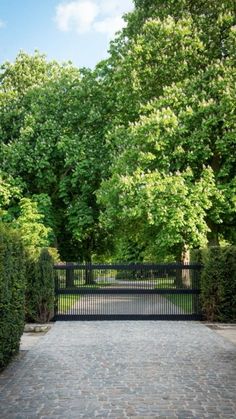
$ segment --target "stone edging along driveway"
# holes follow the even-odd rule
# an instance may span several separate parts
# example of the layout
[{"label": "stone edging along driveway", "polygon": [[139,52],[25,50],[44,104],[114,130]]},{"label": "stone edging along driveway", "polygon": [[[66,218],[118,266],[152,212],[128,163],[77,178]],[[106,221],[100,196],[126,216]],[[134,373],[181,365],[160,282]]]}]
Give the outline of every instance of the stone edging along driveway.
[{"label": "stone edging along driveway", "polygon": [[[24,333],[21,340],[21,350],[28,350],[43,336],[51,329],[55,323],[40,324],[36,324],[30,323],[32,324],[26,324],[24,329]],[[232,343],[236,345],[236,323],[217,323],[201,322],[206,326]]]}]

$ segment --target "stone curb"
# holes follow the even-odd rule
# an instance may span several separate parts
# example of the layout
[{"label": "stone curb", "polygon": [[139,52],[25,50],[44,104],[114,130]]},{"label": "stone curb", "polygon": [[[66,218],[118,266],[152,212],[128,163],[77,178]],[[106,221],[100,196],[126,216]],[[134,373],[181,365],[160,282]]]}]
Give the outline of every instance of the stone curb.
[{"label": "stone curb", "polygon": [[52,325],[53,324],[25,324],[24,328],[24,332],[27,333],[45,333],[49,331],[51,329]]},{"label": "stone curb", "polygon": [[236,329],[236,323],[213,323],[203,322],[201,323],[208,327],[214,329],[219,329],[223,330],[228,329]]}]

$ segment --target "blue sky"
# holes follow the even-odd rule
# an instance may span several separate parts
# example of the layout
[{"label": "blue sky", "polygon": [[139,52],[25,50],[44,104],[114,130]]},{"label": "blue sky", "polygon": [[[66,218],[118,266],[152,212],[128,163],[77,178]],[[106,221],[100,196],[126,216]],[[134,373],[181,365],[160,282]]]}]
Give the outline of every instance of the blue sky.
[{"label": "blue sky", "polygon": [[123,14],[133,9],[133,4],[132,0],[0,0],[0,63],[7,61],[13,61],[20,50],[23,50],[31,55],[35,49],[46,54],[49,60],[55,59],[61,62],[71,60],[75,65],[80,67],[84,66],[93,68],[98,61],[106,57],[106,52],[109,44],[109,40],[114,36],[114,32],[120,29],[124,23],[122,19]]}]

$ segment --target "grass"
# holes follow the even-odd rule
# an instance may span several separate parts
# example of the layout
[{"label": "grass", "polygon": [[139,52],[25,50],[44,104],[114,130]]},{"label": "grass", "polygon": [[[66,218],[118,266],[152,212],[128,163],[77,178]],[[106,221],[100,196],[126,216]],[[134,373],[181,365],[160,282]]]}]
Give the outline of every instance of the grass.
[{"label": "grass", "polygon": [[77,294],[77,295],[70,294],[65,294],[63,295],[59,295],[58,298],[58,310],[59,312],[66,311],[72,308],[75,304],[81,297],[81,296]]},{"label": "grass", "polygon": [[176,289],[175,278],[154,278],[156,286],[155,288],[160,289]]},{"label": "grass", "polygon": [[[175,305],[179,307],[185,313],[193,313],[193,299],[191,294],[166,294],[162,296],[170,301]],[[64,312],[70,310],[82,296],[78,294],[72,295],[74,294],[64,294],[59,296],[58,301],[58,308],[60,312]],[[169,278],[163,277],[165,278],[152,278],[152,284],[155,280],[155,289],[176,289],[175,279],[170,277]],[[101,282],[94,284],[85,284],[83,280],[74,280],[75,288],[79,287],[93,288],[109,287],[115,283]],[[143,281],[148,281],[148,278]],[[73,293],[73,288],[71,290]]]},{"label": "grass", "polygon": [[[58,311],[61,312],[68,312],[76,303],[81,297],[81,295],[77,294],[62,294],[58,296]],[[111,284],[104,283],[100,283],[98,284],[87,285],[85,284],[79,284],[76,286],[80,287],[93,288],[98,288],[111,285]],[[73,293],[73,288],[71,288],[71,292]]]},{"label": "grass", "polygon": [[[193,301],[192,294],[165,294],[164,297],[180,308],[186,313],[192,313],[193,311]],[[157,281],[155,289],[177,289],[174,278],[171,279],[161,278]]]},{"label": "grass", "polygon": [[[84,282],[80,281],[74,281],[74,288],[93,288],[108,287],[114,284],[106,282],[101,282],[93,284],[87,284],[83,281]],[[72,288],[73,290],[73,287]]]},{"label": "grass", "polygon": [[[70,287],[68,287],[68,289],[81,288],[94,288],[107,287],[115,284],[113,283],[103,282],[99,282],[90,284],[86,284],[85,281],[82,281],[74,280],[74,286]],[[59,288],[66,289],[66,285],[65,281],[61,281],[58,285],[59,285]]]},{"label": "grass", "polygon": [[114,283],[104,282],[98,282],[94,284],[85,284],[85,283],[81,285],[80,284],[77,286],[82,287],[91,287],[98,288],[106,286],[108,287],[112,285],[114,285]]},{"label": "grass", "polygon": [[183,310],[184,312],[189,314],[193,312],[193,302],[192,295],[190,294],[169,294],[165,295],[165,298],[169,300],[174,304]]}]

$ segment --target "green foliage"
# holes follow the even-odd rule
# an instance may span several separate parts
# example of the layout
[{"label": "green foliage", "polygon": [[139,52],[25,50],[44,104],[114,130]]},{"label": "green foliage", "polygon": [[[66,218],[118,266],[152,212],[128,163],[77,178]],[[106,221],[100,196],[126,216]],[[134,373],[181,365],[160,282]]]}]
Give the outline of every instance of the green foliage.
[{"label": "green foliage", "polygon": [[125,31],[126,37],[121,37],[111,46],[112,62],[117,64],[113,71],[114,79],[120,88],[119,95],[121,101],[129,112],[127,100],[132,106],[131,124],[122,123],[109,134],[109,140],[116,151],[110,178],[103,183],[98,194],[99,202],[105,207],[101,219],[105,227],[123,235],[128,235],[135,244],[137,242],[155,257],[159,252],[164,256],[178,253],[180,248],[202,246],[207,243],[218,244],[220,235],[231,243],[235,243],[234,227],[236,223],[235,196],[235,152],[235,109],[235,28],[236,18],[234,5],[231,1],[223,2],[200,1],[192,2],[186,0],[165,2],[165,8],[161,0],[136,2],[136,9],[128,18],[128,26]]},{"label": "green foliage", "polygon": [[[202,61],[202,54],[204,47],[194,26],[191,17],[187,16],[177,21],[171,16],[167,16],[163,21],[159,18],[146,21],[142,27],[139,34],[128,45],[128,49],[121,65],[115,72],[115,76],[119,83],[123,83],[122,89],[126,94],[130,102],[132,95],[133,100],[140,103],[144,103],[160,96],[163,92],[164,87],[180,81],[184,79],[201,68],[205,64]],[[125,87],[128,78],[130,83]],[[128,88],[130,93],[128,95]]]},{"label": "green foliage", "polygon": [[27,264],[27,268],[26,305],[26,317],[27,321],[44,323],[49,321],[53,318],[54,312],[55,285],[54,284],[54,272],[53,268],[54,260],[51,254],[56,252],[46,248],[32,255],[32,254],[28,256]]},{"label": "green foliage", "polygon": [[128,175],[124,176],[118,174],[105,184],[102,194],[100,197],[102,203],[106,208],[104,215],[104,223],[109,228],[118,230],[120,229],[125,230],[129,237],[133,238],[153,254],[165,255],[173,252],[176,246],[183,246],[185,242],[192,246],[196,246],[202,244],[206,244],[206,238],[207,226],[205,222],[206,210],[211,206],[210,199],[212,192],[212,174],[206,170],[199,181],[195,182],[193,181],[191,172],[187,171],[183,174],[169,175],[165,175],[156,171],[152,173],[145,173],[137,171],[131,176]]},{"label": "green foliage", "polygon": [[53,247],[48,247],[47,250],[52,259],[54,264],[55,264],[60,262],[60,257],[57,249]]},{"label": "green foliage", "polygon": [[[91,259],[93,253],[104,247],[103,243],[106,238],[104,232],[100,229],[98,220],[99,210],[94,192],[98,189],[102,178],[106,175],[109,155],[105,141],[104,134],[109,124],[103,123],[110,120],[107,93],[100,84],[96,74],[86,70],[79,70],[69,65],[60,65],[54,62],[47,62],[45,58],[37,53],[31,57],[25,54],[19,54],[14,63],[2,65],[2,84],[0,84],[0,95],[4,105],[0,110],[2,140],[0,158],[1,165],[10,176],[21,180],[23,198],[37,203],[38,209],[44,216],[41,225],[52,228],[54,234],[50,234],[50,242],[54,241],[60,249],[63,259]],[[49,243],[40,243],[41,247]]]},{"label": "green foliage", "polygon": [[126,31],[129,37],[131,38],[135,37],[146,20],[158,17],[163,20],[168,16],[172,16],[177,21],[187,15],[191,17],[200,35],[200,39],[206,46],[205,55],[210,59],[215,59],[228,55],[228,47],[227,42],[222,42],[225,37],[227,38],[229,28],[235,23],[235,0],[205,0],[207,1],[197,0],[194,1],[190,0],[166,0],[163,5],[163,0],[135,0],[136,9],[130,17]]},{"label": "green foliage", "polygon": [[98,64],[94,71],[48,62],[38,51],[32,56],[20,52],[14,63],[4,63],[0,69],[0,164],[4,175],[0,184],[0,217],[8,222],[12,222],[19,227],[27,244],[32,243],[34,247],[53,245],[58,247],[63,260],[101,260],[105,257],[130,259],[135,258],[147,260],[166,259],[181,253],[181,249],[219,243],[219,238],[236,244],[235,226],[236,222],[235,137],[235,85],[236,17],[234,1],[190,0],[135,0],[135,11],[126,16],[127,26],[110,44],[109,57]]},{"label": "green foliage", "polygon": [[224,303],[221,309],[220,318],[221,321],[231,321],[236,322],[236,247],[232,246],[225,249],[222,256],[222,263],[224,267],[224,275],[222,280],[224,289]]},{"label": "green foliage", "polygon": [[19,349],[20,339],[23,332],[24,325],[25,277],[25,255],[22,243],[17,232],[7,227],[0,224],[0,369],[4,367],[9,361],[13,355],[17,353]]},{"label": "green foliage", "polygon": [[21,196],[21,187],[18,181],[11,176],[5,173],[0,170],[0,221],[7,222],[11,222],[16,214],[18,210],[18,202]]},{"label": "green foliage", "polygon": [[202,264],[203,262],[203,250],[199,248],[197,249],[191,249],[190,252],[190,259],[191,263],[198,263]]},{"label": "green foliage", "polygon": [[140,244],[136,242],[130,237],[124,236],[122,233],[121,235],[117,235],[116,246],[114,250],[113,251],[113,260],[119,262],[125,262],[132,263],[142,262],[144,258],[143,252],[144,250]]},{"label": "green foliage", "polygon": [[22,198],[20,202],[20,214],[15,223],[15,227],[19,230],[23,241],[26,247],[34,249],[41,248],[50,245],[50,239],[51,227],[46,227],[43,223],[44,219],[44,215],[39,212],[37,202],[34,202],[28,198]]},{"label": "green foliage", "polygon": [[201,279],[201,300],[203,311],[205,318],[209,321],[234,322],[236,321],[236,248],[232,246],[227,248],[214,247],[210,248],[205,258],[206,259]]}]

